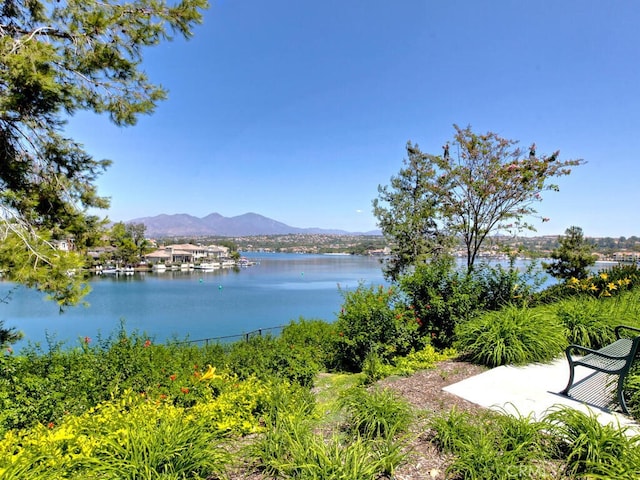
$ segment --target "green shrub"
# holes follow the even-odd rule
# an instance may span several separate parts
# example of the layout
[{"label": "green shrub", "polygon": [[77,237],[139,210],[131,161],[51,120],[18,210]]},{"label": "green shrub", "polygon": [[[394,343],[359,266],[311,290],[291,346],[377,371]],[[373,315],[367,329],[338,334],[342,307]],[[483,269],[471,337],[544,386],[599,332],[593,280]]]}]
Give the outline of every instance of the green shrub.
[{"label": "green shrub", "polygon": [[510,306],[496,312],[489,312],[479,317],[460,325],[456,331],[458,349],[473,361],[491,367],[508,364],[524,364],[534,362],[546,362],[555,358],[567,345],[564,328],[555,318],[542,310],[523,307]]},{"label": "green shrub", "polygon": [[481,309],[480,298],[480,285],[474,281],[473,277],[456,270],[452,259],[443,258],[426,264],[417,265],[412,273],[403,276],[400,280],[400,289],[407,297],[409,303],[420,323],[420,335],[427,337],[436,347],[448,347],[452,345],[455,326],[473,317]]},{"label": "green shrub", "polygon": [[398,292],[392,287],[366,287],[361,284],[355,291],[343,291],[344,302],[335,325],[337,336],[337,357],[340,368],[349,371],[361,371],[366,357],[373,352],[386,362],[399,355],[404,355],[420,344],[417,333],[419,321],[412,310],[405,307],[401,301]]},{"label": "green shrub", "polygon": [[535,422],[531,418],[500,414],[489,411],[472,415],[468,412],[453,409],[448,412],[439,414],[429,420],[428,426],[433,433],[433,443],[442,451],[452,455],[452,460],[447,472],[453,478],[483,479],[534,478],[551,478],[544,465],[546,454],[543,448],[547,443],[545,430],[546,424],[542,422]]},{"label": "green shrub", "polygon": [[337,366],[336,351],[338,342],[335,325],[321,320],[308,320],[301,318],[296,322],[293,321],[284,328],[280,337],[284,343],[308,350],[316,363],[320,365],[326,370],[334,370]]},{"label": "green shrub", "polygon": [[529,303],[546,279],[539,271],[537,261],[529,261],[523,271],[517,268],[515,264],[517,257],[513,254],[509,259],[509,263],[507,267],[497,264],[482,263],[471,273],[479,291],[479,305],[486,310],[498,310],[508,305],[514,305],[523,306]]},{"label": "green shrub", "polygon": [[636,361],[633,365],[625,380],[624,391],[626,404],[631,416],[637,421],[640,421],[640,362]]},{"label": "green shrub", "polygon": [[337,433],[328,434],[316,433],[317,422],[315,417],[309,414],[309,404],[300,397],[283,390],[274,397],[271,408],[265,417],[266,428],[249,449],[259,469],[271,478],[292,478],[304,480],[336,479],[367,480],[393,474],[394,469],[404,460],[406,455],[404,445],[392,438],[374,439],[359,436],[346,440]]},{"label": "green shrub", "polygon": [[410,353],[408,355],[394,358],[392,365],[384,365],[380,368],[380,372],[383,378],[392,375],[408,376],[420,370],[424,370],[434,368],[437,362],[442,361],[456,357],[458,354],[456,350],[452,348],[448,348],[441,351],[436,350],[432,345],[426,345],[424,348]]},{"label": "green shrub", "polygon": [[241,378],[248,378],[254,376],[264,379],[271,377],[279,377],[306,386],[311,386],[316,375],[321,368],[321,364],[317,361],[313,354],[312,349],[287,342],[287,338],[273,337],[268,335],[252,337],[247,341],[237,342],[231,346],[226,358],[228,368]]}]

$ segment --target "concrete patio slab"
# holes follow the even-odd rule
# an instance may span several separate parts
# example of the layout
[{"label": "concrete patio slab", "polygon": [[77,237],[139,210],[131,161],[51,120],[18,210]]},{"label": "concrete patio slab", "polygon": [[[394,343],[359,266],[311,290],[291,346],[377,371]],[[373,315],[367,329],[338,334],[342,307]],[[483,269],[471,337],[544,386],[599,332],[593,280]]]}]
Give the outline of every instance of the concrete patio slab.
[{"label": "concrete patio slab", "polygon": [[533,364],[525,366],[500,366],[446,387],[444,390],[478,405],[512,414],[527,416],[531,415],[536,419],[541,419],[549,409],[557,405],[565,405],[587,413],[593,412],[602,424],[611,424],[630,427],[630,432],[640,433],[640,426],[629,417],[615,410],[615,406],[609,403],[612,398],[611,391],[610,376],[581,367],[576,367],[576,381],[569,397],[559,394],[565,387],[568,380],[569,371],[568,362],[564,357],[547,364]]}]

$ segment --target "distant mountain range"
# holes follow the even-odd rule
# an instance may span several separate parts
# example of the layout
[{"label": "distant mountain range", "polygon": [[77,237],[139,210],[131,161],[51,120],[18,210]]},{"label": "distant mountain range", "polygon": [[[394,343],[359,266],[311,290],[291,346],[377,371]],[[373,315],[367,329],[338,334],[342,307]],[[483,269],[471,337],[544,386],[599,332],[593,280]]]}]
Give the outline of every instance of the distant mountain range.
[{"label": "distant mountain range", "polygon": [[186,214],[161,214],[156,216],[139,218],[127,221],[126,223],[143,223],[146,227],[146,236],[151,237],[216,236],[225,236],[230,237],[268,235],[299,234],[355,235],[381,235],[380,231],[360,232],[349,232],[342,230],[337,230],[314,228],[303,228],[293,227],[255,213],[248,213],[233,217],[225,217],[217,213],[212,213],[204,217],[200,218]]}]

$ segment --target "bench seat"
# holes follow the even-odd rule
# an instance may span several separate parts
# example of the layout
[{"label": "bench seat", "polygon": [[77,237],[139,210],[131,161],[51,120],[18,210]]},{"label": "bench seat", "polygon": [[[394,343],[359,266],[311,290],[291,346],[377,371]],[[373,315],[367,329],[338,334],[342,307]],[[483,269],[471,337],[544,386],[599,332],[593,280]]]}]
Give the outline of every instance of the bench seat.
[{"label": "bench seat", "polygon": [[[640,329],[621,325],[615,328],[616,341],[597,350],[578,345],[571,345],[566,348],[565,353],[569,363],[570,371],[569,380],[566,387],[561,393],[568,396],[573,385],[575,369],[577,365],[597,371],[618,376],[617,395],[617,400],[623,412],[629,414],[625,401],[623,391],[624,381],[636,357],[640,340]],[[621,336],[623,331],[631,331],[636,332],[636,336],[629,338]]]}]

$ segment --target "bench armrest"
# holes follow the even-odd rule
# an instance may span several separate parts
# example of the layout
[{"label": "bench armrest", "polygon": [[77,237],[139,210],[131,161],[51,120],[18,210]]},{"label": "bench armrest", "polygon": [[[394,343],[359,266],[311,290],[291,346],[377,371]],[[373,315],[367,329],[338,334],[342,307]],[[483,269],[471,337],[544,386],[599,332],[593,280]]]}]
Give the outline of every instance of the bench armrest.
[{"label": "bench armrest", "polygon": [[603,353],[597,350],[578,345],[573,344],[568,346],[565,351],[568,358],[572,359],[571,350],[581,350],[597,356],[613,360],[619,359],[623,359],[629,357],[629,353],[622,355],[611,355]]},{"label": "bench armrest", "polygon": [[616,326],[614,331],[615,331],[616,338],[619,339],[621,338],[620,333],[621,330],[631,330],[636,332],[640,335],[640,328],[624,325],[620,325]]}]

